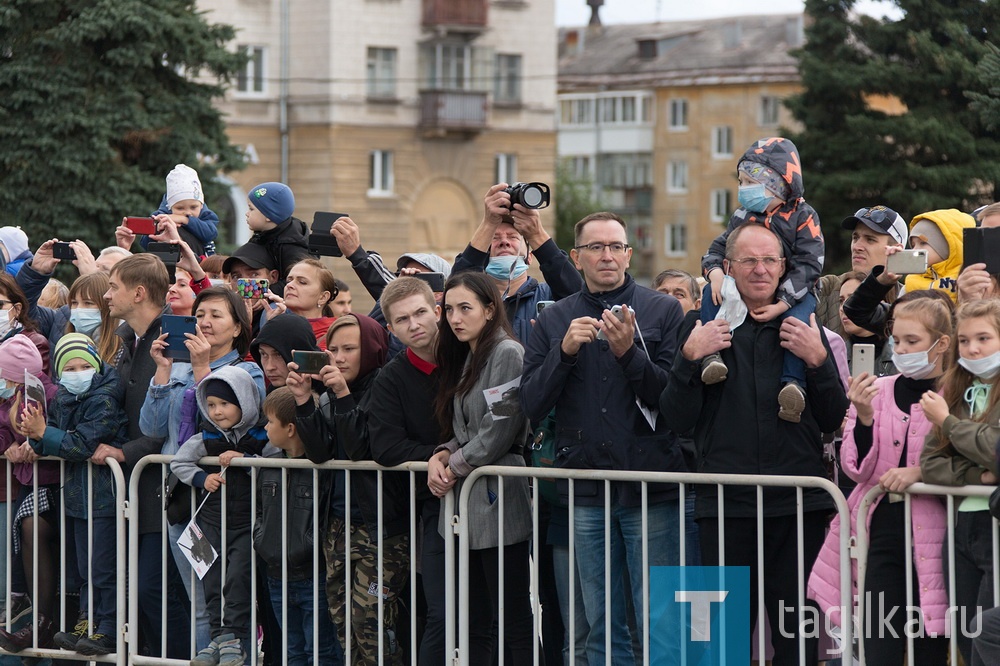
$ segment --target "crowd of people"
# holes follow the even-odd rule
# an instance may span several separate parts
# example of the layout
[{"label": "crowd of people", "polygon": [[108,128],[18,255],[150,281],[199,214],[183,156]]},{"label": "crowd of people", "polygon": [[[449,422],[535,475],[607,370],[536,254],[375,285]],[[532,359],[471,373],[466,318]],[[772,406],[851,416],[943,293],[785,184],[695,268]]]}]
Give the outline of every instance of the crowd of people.
[{"label": "crowd of people", "polygon": [[[852,528],[862,497],[876,485],[887,491],[871,512],[867,588],[887,606],[905,606],[911,561],[914,610],[890,619],[898,634],[915,616],[929,634],[916,643],[915,663],[944,664],[948,569],[953,567],[964,632],[956,637],[966,664],[993,663],[1000,652],[1000,617],[992,609],[992,518],[986,501],[966,498],[956,512],[955,561],[947,562],[945,505],[934,496],[913,499],[913,554],[905,555],[906,514],[896,498],[916,481],[958,486],[997,484],[997,440],[1000,439],[1000,293],[987,264],[963,262],[963,230],[1000,226],[1000,203],[975,213],[946,209],[904,218],[881,204],[863,208],[841,222],[851,234],[851,272],[823,276],[824,240],[818,215],[806,202],[799,150],[785,138],[760,139],[738,161],[740,207],[704,256],[702,276],[665,270],[646,288],[628,274],[632,254],[626,220],[608,211],[584,216],[574,227],[574,244],[566,253],[542,227],[537,211],[511,202],[507,184],[496,184],[484,196],[484,218],[455,262],[425,252],[400,255],[394,271],[361,244],[358,225],[347,216],[332,223],[331,236],[377,304],[368,315],[352,311],[349,290],[309,249],[309,230],[295,215],[294,193],[283,183],[262,183],[247,193],[252,239],[227,257],[215,254],[218,218],[206,205],[196,171],[180,164],[166,178],[166,195],[151,217],[155,233],[137,234],[127,220],[115,232],[116,244],[96,254],[83,242],[46,240],[31,251],[25,232],[0,227],[0,449],[10,467],[11,488],[0,488],[10,586],[0,649],[61,648],[84,656],[114,653],[120,628],[116,625],[115,486],[107,464],[110,457],[129,474],[149,454],[173,455],[164,484],[159,468],[138,472],[138,627],[140,653],[189,660],[193,666],[242,665],[257,650],[257,627],[250,626],[255,603],[267,661],[286,655],[290,664],[445,664],[445,538],[453,538],[441,499],[484,465],[830,477],[845,491],[852,509],[852,526],[831,520],[833,501],[824,490],[676,485],[577,479],[530,483],[523,477],[479,477],[465,509],[469,558],[470,663],[489,664],[503,651],[507,663],[633,664],[642,660],[645,565],[744,565],[764,569],[763,590],[751,575],[751,599],[761,596],[772,628],[773,664],[818,663],[815,637],[800,642],[796,614],[801,612],[797,577],[788,575],[803,554],[809,604],[829,616],[835,626],[857,610],[840,599],[839,532]],[[238,457],[373,461],[387,467],[415,461],[428,464],[412,490],[407,473],[261,468],[255,481]],[[869,663],[902,664],[906,639],[865,635],[860,638]],[[533,641],[530,541],[539,547],[540,646]],[[890,257],[914,248],[927,258],[926,268],[903,277],[887,270]],[[650,649],[679,664],[675,635],[650,635]],[[80,274],[67,289],[51,278],[58,264],[71,261]],[[63,602],[80,612],[73,628],[56,626],[57,607]],[[871,366],[854,372],[854,359],[869,354]],[[417,586],[420,607],[409,608],[409,590]]]}]

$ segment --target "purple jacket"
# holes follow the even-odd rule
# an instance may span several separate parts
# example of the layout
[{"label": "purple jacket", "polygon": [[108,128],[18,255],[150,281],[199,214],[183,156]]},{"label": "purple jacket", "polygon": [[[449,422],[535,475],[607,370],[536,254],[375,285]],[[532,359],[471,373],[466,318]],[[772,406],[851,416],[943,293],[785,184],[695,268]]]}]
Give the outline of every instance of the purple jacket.
[{"label": "purple jacket", "polygon": [[[918,467],[925,437],[933,427],[918,404],[913,405],[909,414],[902,412],[894,402],[894,385],[899,375],[880,377],[874,384],[880,389],[873,401],[874,414],[873,445],[865,459],[859,460],[854,435],[856,412],[853,404],[850,408],[841,451],[843,471],[858,483],[848,499],[851,515],[851,529],[853,542],[858,509],[865,494],[878,484],[879,477],[890,469],[902,466]],[[944,636],[946,630],[945,613],[948,602],[942,563],[942,544],[946,535],[946,511],[941,501],[935,496],[914,496],[912,500],[912,533],[915,564],[925,631]],[[841,616],[839,540],[841,527],[838,515],[833,521],[826,540],[813,567],[808,586],[808,597],[815,600],[835,625],[842,626]],[[853,593],[858,593],[856,566],[852,564]],[[900,461],[902,441],[906,442],[907,460]],[[868,512],[867,523],[870,528],[874,505]],[[884,495],[876,501],[876,505],[885,499]]]},{"label": "purple jacket", "polygon": [[[11,423],[10,411],[14,398],[0,402],[0,455],[13,445],[18,445],[24,442],[25,438],[14,430]],[[60,484],[59,463],[40,461],[38,465],[38,481],[40,485]],[[30,486],[33,481],[33,464],[20,463],[11,465],[12,475],[21,485]],[[51,404],[59,386],[52,382],[47,372],[43,371],[39,378],[45,386],[47,403]],[[0,483],[0,502],[6,501],[6,474],[4,469],[0,467],[0,474],[4,475]],[[9,464],[4,460],[4,465]]]}]

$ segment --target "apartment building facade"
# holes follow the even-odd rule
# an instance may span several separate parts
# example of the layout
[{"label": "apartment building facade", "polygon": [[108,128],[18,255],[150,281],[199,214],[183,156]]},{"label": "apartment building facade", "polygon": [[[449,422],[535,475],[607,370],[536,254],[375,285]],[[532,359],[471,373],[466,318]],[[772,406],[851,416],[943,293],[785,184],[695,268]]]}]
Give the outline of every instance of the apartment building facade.
[{"label": "apartment building facade", "polygon": [[[482,216],[482,196],[494,182],[524,180],[554,182],[556,39],[553,0],[204,0],[198,3],[212,21],[228,23],[237,27],[237,47],[248,53],[248,64],[222,104],[231,140],[245,149],[249,168],[233,175],[235,192],[261,181],[285,179],[296,194],[296,215],[310,223],[314,210],[347,213],[360,225],[364,247],[379,251],[391,265],[399,254],[409,251],[433,252],[450,259],[464,247]],[[336,275],[350,284],[357,300],[360,295],[346,262],[332,263]]]}]

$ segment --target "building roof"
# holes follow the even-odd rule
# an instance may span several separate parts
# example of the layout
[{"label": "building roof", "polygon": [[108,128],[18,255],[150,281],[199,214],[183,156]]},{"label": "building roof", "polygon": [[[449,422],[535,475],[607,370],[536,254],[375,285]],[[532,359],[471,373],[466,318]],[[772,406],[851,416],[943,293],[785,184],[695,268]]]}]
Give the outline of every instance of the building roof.
[{"label": "building roof", "polygon": [[803,44],[803,14],[782,14],[735,17],[690,21],[626,24],[597,27],[564,28],[560,30],[559,90],[564,93],[604,86],[610,88],[639,87],[664,87],[795,81],[799,79],[797,63],[789,52]]}]

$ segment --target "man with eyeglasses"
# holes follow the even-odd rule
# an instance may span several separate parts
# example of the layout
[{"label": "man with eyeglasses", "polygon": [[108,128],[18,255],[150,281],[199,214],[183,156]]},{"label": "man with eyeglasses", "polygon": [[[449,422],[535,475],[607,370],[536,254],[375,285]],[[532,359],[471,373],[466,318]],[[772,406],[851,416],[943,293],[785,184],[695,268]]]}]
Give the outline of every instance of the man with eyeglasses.
[{"label": "man with eyeglasses", "polygon": [[[520,403],[529,418],[535,423],[555,409],[556,466],[561,468],[685,472],[686,467],[678,442],[656,409],[673,361],[683,313],[677,300],[639,285],[626,273],[633,252],[628,244],[625,221],[615,213],[601,212],[585,217],[575,225],[575,246],[569,256],[583,273],[584,285],[579,291],[542,310],[525,351]],[[641,644],[644,625],[642,547],[646,541],[650,566],[679,564],[678,488],[672,485],[652,484],[647,487],[646,527],[643,531],[642,490],[640,483],[610,482],[610,562],[605,563],[605,482],[577,479],[573,484],[575,552],[584,608],[589,626],[586,655],[590,664],[605,664],[605,616],[610,611],[612,660],[616,664],[636,663],[626,617],[623,577],[626,566],[636,615],[637,643]],[[556,481],[561,496],[568,500],[569,483]],[[610,577],[611,597],[605,598],[605,577]]]},{"label": "man with eyeglasses", "polygon": [[[812,316],[810,325],[794,319],[759,321],[749,317],[732,331],[725,320],[691,323],[659,403],[660,412],[670,428],[679,433],[694,430],[699,473],[712,473],[826,477],[821,434],[839,428],[849,404],[826,337]],[[757,570],[763,568],[763,599],[772,631],[775,664],[817,664],[817,639],[806,639],[806,654],[800,663],[798,635],[798,546],[802,546],[805,581],[823,541],[832,498],[820,488],[802,490],[802,541],[797,536],[797,489],[763,488],[763,535],[757,532],[757,488],[726,486],[720,516],[717,486],[698,486],[696,505],[703,566],[721,565],[719,550],[723,526],[725,566],[750,566],[751,616],[747,632],[752,630],[758,605]],[[781,243],[773,231],[759,225],[743,225],[728,237],[723,270],[735,280],[736,288],[750,310],[775,303],[785,262]],[[778,389],[782,382],[782,357],[785,351],[793,352],[805,361],[807,390],[810,397],[797,424],[777,418]],[[731,372],[726,382],[707,384],[701,378],[701,360],[712,353],[719,353]],[[763,544],[763,560],[757,561],[759,537]]]}]

